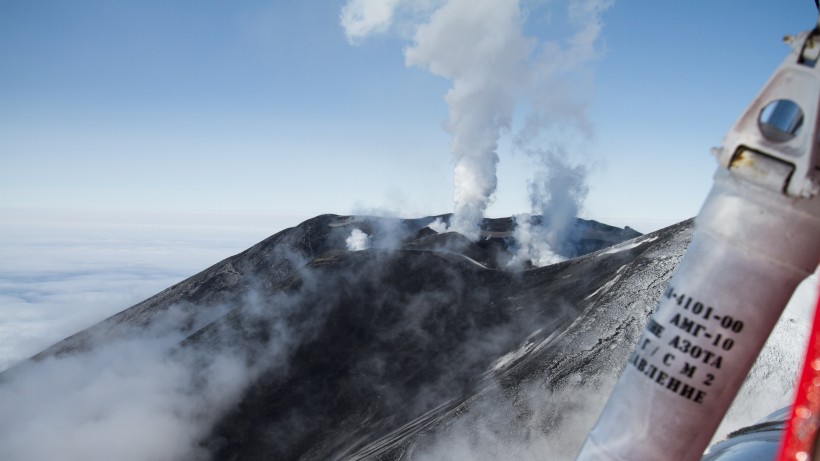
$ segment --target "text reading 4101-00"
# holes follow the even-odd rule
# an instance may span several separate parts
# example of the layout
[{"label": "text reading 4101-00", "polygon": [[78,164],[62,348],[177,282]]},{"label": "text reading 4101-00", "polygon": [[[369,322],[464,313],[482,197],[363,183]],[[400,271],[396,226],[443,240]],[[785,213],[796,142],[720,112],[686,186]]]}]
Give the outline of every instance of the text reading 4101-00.
[{"label": "text reading 4101-00", "polygon": [[676,293],[674,288],[671,285],[666,291],[665,295],[667,299],[674,299],[679,306],[706,321],[716,320],[722,328],[732,331],[734,333],[740,333],[743,329],[744,325],[743,321],[734,318],[726,315],[722,316],[716,312],[715,308],[682,293]]}]

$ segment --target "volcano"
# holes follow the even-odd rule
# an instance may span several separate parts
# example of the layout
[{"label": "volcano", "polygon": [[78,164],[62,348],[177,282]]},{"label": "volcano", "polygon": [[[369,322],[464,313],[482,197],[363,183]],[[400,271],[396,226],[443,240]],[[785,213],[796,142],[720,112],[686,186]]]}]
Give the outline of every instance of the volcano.
[{"label": "volcano", "polygon": [[[563,251],[566,261],[543,267],[512,267],[514,219],[485,219],[480,240],[474,243],[455,233],[436,233],[427,225],[446,216],[411,219],[322,215],[279,233],[39,353],[30,360],[0,374],[0,401],[19,413],[13,424],[0,422],[0,459],[58,459],[379,460],[485,459],[572,459],[693,235],[692,220],[646,235],[588,220],[577,220]],[[348,251],[345,239],[356,229],[370,236],[368,249]]]}]

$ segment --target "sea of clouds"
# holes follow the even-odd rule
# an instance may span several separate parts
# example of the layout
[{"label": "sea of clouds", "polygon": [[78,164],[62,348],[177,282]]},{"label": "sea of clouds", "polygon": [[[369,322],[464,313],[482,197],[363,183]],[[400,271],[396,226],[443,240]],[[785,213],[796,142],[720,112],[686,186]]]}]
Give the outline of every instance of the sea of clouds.
[{"label": "sea of clouds", "polygon": [[0,358],[0,372],[74,333],[90,326],[250,246],[282,229],[297,224],[303,218],[248,215],[237,215],[11,210],[0,210],[3,224],[0,228]]}]

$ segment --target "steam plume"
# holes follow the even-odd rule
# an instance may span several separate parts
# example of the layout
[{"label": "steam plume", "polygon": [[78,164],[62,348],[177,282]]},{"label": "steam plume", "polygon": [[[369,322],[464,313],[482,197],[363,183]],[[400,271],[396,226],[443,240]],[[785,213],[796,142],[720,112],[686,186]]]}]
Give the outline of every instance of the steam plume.
[{"label": "steam plume", "polygon": [[349,251],[360,251],[368,249],[370,246],[370,237],[368,234],[357,228],[354,228],[351,233],[346,239],[346,246]]},{"label": "steam plume", "polygon": [[[586,97],[591,79],[588,65],[598,55],[595,46],[602,26],[600,16],[613,2],[609,0],[571,0],[567,6],[567,20],[573,31],[565,39],[540,42],[524,34],[524,25],[534,11],[524,8],[519,0],[476,1],[470,0],[446,0],[442,2],[418,2],[349,0],[342,11],[341,22],[349,41],[356,44],[371,34],[387,31],[405,5],[413,4],[416,19],[421,11],[432,11],[413,27],[412,42],[405,52],[405,63],[409,66],[417,66],[450,80],[453,84],[445,97],[449,110],[444,127],[452,136],[450,147],[454,160],[454,211],[449,230],[458,232],[473,240],[479,239],[481,222],[497,188],[498,145],[503,133],[512,131],[514,114],[520,109],[527,114],[514,142],[526,152],[540,151],[532,146],[546,138],[565,135],[555,128],[571,127],[587,138],[592,130],[586,116]],[[556,193],[552,185],[550,189],[550,209],[578,209],[577,202],[570,207],[557,203],[564,195],[578,197],[582,195],[572,191],[566,194]],[[532,182],[543,188],[543,178],[552,177],[568,168],[557,168]],[[547,162],[555,166],[561,164],[557,157]],[[543,207],[536,203],[532,210],[539,214]],[[540,238],[530,240],[543,247],[544,241]],[[440,5],[437,9],[423,8],[431,4]]]},{"label": "steam plume", "polygon": [[429,22],[418,27],[411,47],[405,51],[406,65],[423,67],[452,81],[452,86],[445,97],[450,111],[444,128],[453,135],[450,148],[455,160],[454,179],[454,215],[451,222],[451,229],[477,241],[481,222],[497,188],[496,170],[499,159],[496,151],[502,130],[509,129],[518,98],[526,84],[527,64],[534,42],[522,35],[523,19],[517,0],[505,0],[494,2],[476,2],[469,0],[450,0],[434,13]]},{"label": "steam plume", "polygon": [[568,238],[575,220],[581,211],[588,192],[587,179],[588,169],[580,158],[594,135],[594,128],[588,117],[587,110],[593,87],[592,64],[600,52],[596,46],[602,27],[601,15],[615,2],[609,0],[578,0],[568,4],[568,20],[574,31],[564,42],[547,42],[542,46],[534,67],[530,96],[532,105],[523,125],[514,138],[515,146],[532,158],[535,163],[534,174],[528,185],[531,213],[542,216],[539,224],[531,225],[529,214],[517,217],[516,239],[520,246],[518,253],[511,264],[528,261],[537,266],[550,264],[575,255]]},{"label": "steam plume", "polygon": [[533,154],[539,163],[539,168],[536,175],[529,183],[529,199],[532,212],[540,217],[540,221],[533,222],[532,215],[526,214],[516,216],[515,238],[520,248],[508,265],[515,266],[529,262],[538,267],[562,261],[568,256],[575,256],[570,237],[574,222],[579,213],[588,192],[586,167],[582,165],[571,165],[561,149]]}]

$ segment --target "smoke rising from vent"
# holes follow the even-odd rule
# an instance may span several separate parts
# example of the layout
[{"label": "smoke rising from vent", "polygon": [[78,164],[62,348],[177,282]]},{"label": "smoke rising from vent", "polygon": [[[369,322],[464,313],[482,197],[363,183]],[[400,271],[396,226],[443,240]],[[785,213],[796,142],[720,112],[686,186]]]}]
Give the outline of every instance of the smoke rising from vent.
[{"label": "smoke rising from vent", "polygon": [[[551,144],[566,136],[567,128],[584,138],[592,136],[592,128],[585,112],[592,82],[590,64],[598,54],[596,46],[602,25],[600,16],[613,2],[608,0],[579,0],[566,3],[566,20],[572,31],[569,36],[540,41],[523,33],[527,21],[540,15],[538,9],[550,7],[550,16],[565,5],[552,3],[548,5],[508,0],[477,2],[470,0],[449,0],[436,3],[438,8],[429,8],[431,1],[415,8],[416,22],[410,46],[405,50],[405,63],[409,66],[424,68],[451,81],[452,86],[444,97],[449,107],[444,129],[452,135],[450,148],[454,161],[454,208],[449,230],[458,232],[475,241],[480,237],[480,224],[494,198],[498,184],[499,143],[503,135],[515,131],[514,143],[526,152],[538,151],[537,145],[546,139]],[[372,34],[387,31],[408,2],[372,2],[361,0],[350,0],[342,10],[341,23],[350,42],[356,44]],[[564,204],[558,202],[565,196],[583,198],[575,190],[563,195],[544,183],[545,178],[554,178],[569,168],[551,157],[547,162],[553,170],[536,177],[532,183],[536,189],[549,189],[549,211],[579,209],[578,203]],[[539,231],[527,236],[537,246],[549,245]],[[542,213],[544,199],[537,199],[533,205],[533,213]],[[518,127],[513,120],[523,114],[523,120]],[[573,174],[585,173],[582,168],[574,168]],[[431,11],[420,19],[419,11]]]},{"label": "smoke rising from vent", "polygon": [[370,246],[370,237],[368,234],[357,228],[354,228],[349,235],[346,240],[346,246],[349,251],[360,251],[368,249]]},{"label": "smoke rising from vent", "polygon": [[405,51],[406,65],[425,68],[452,81],[452,86],[445,97],[450,111],[444,127],[452,136],[450,148],[454,158],[454,215],[450,224],[452,229],[475,241],[479,238],[480,224],[497,188],[496,170],[499,159],[497,152],[501,131],[510,129],[514,110],[527,80],[527,62],[535,43],[522,35],[523,17],[517,1],[477,2],[466,0],[450,0],[434,13],[428,22],[419,26],[413,39],[413,44]]},{"label": "smoke rising from vent", "polygon": [[517,266],[528,262],[538,267],[559,262],[576,253],[570,235],[576,218],[581,210],[588,191],[587,180],[587,168],[583,165],[571,165],[566,154],[557,148],[551,151],[532,153],[539,165],[538,172],[528,185],[529,199],[532,213],[539,216],[540,220],[534,223],[532,215],[526,214],[516,216],[515,238],[519,249],[508,265]]},{"label": "smoke rising from vent", "polygon": [[514,217],[516,225],[514,233],[514,238],[518,246],[514,255],[507,264],[510,267],[520,267],[528,263],[533,265],[539,267],[560,262],[566,259],[554,251],[550,242],[556,242],[555,233],[538,223],[533,223],[533,216],[530,214],[522,214]]},{"label": "smoke rising from vent", "polygon": [[447,232],[448,226],[439,216],[434,221],[430,223],[427,227],[438,233],[442,233]]}]

